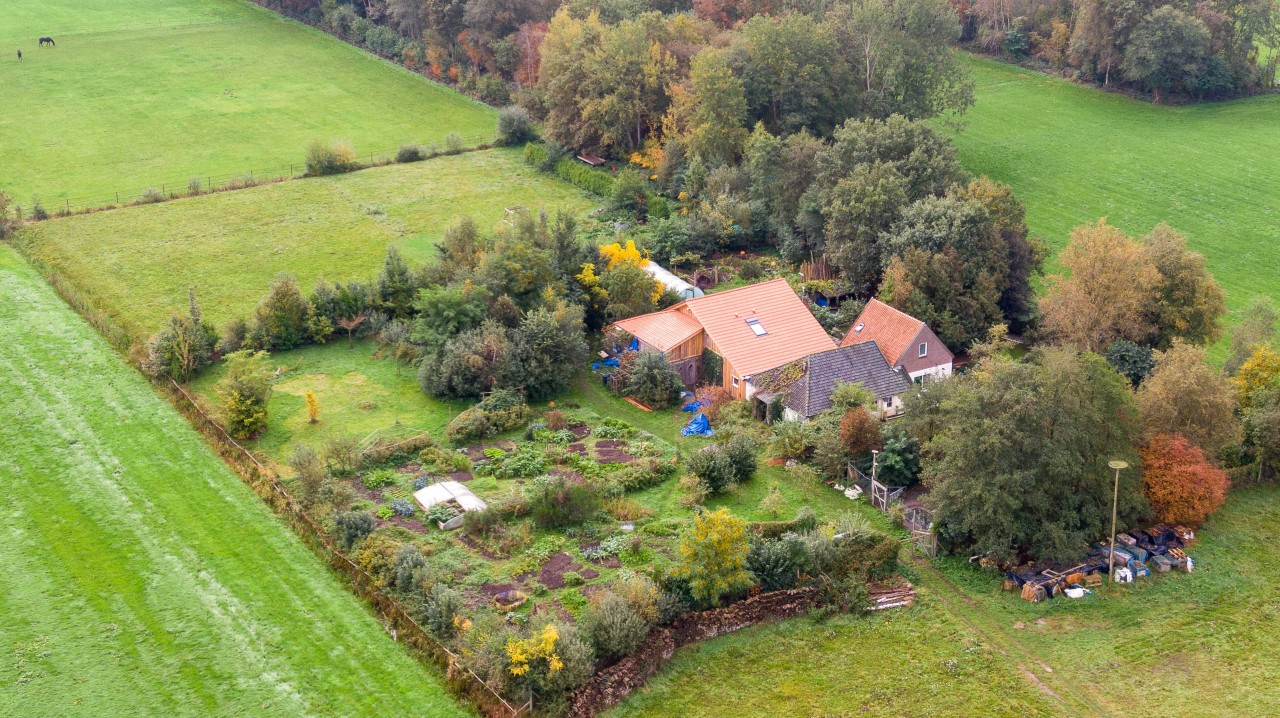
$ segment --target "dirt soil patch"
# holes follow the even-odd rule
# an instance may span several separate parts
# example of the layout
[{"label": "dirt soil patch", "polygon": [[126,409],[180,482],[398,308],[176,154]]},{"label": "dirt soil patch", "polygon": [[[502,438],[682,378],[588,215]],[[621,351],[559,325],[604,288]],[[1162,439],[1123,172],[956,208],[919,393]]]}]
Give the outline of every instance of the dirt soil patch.
[{"label": "dirt soil patch", "polygon": [[552,475],[562,477],[571,482],[584,480],[584,476],[578,471],[571,469],[557,467],[549,470],[548,474]]},{"label": "dirt soil patch", "polygon": [[411,461],[403,464],[396,468],[397,473],[417,475],[423,468],[421,463],[415,461]]},{"label": "dirt soil patch", "polygon": [[575,440],[580,441],[591,433],[591,428],[585,424],[576,424],[567,428],[572,433]]},{"label": "dirt soil patch", "polygon": [[549,589],[554,590],[564,587],[563,573],[573,570],[581,567],[575,563],[570,555],[564,552],[556,552],[541,567],[538,574],[539,581]]},{"label": "dirt soil patch", "polygon": [[460,471],[456,472],[445,473],[444,475],[447,480],[455,481],[461,483],[465,483],[470,481],[474,478],[471,472],[467,471]]},{"label": "dirt soil patch", "polygon": [[587,453],[585,445],[581,443],[575,443],[567,446],[567,451],[586,457]]},{"label": "dirt soil patch", "polygon": [[637,458],[624,451],[613,449],[597,449],[597,462],[603,464],[628,464],[634,462]]},{"label": "dirt soil patch", "polygon": [[500,584],[485,584],[480,587],[480,591],[491,598],[501,593],[519,589],[519,586],[511,583],[502,583]]},{"label": "dirt soil patch", "polygon": [[596,445],[597,450],[604,449],[615,449],[626,446],[628,442],[624,440],[611,440],[602,440],[597,442]]}]

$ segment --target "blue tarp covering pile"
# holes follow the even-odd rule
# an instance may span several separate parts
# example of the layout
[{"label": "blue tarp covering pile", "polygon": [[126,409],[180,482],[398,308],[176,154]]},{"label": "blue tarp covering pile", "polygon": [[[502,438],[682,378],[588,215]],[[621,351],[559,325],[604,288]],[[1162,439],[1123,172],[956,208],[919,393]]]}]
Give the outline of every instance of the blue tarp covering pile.
[{"label": "blue tarp covering pile", "polygon": [[698,401],[694,401],[682,407],[682,412],[690,412],[690,413],[698,411],[702,406],[702,402]]},{"label": "blue tarp covering pile", "polygon": [[602,366],[607,367],[615,367],[619,366],[619,362],[616,358],[610,357],[599,362],[595,362],[591,365],[593,370],[599,370]]},{"label": "blue tarp covering pile", "polygon": [[714,432],[710,427],[706,415],[702,413],[698,413],[681,431],[682,436],[714,436]]}]

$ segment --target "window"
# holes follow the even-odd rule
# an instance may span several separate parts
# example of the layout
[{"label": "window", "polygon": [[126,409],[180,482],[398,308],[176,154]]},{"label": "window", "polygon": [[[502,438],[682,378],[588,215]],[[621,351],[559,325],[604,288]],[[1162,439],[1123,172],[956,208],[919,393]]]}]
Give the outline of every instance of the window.
[{"label": "window", "polygon": [[919,357],[923,357],[927,356],[927,343],[921,343],[919,346]]},{"label": "window", "polygon": [[863,329],[865,325],[864,323],[858,323],[854,329],[854,333],[860,333]]},{"label": "window", "polygon": [[739,378],[735,376],[736,377],[732,377],[732,385],[735,389],[739,387]]},{"label": "window", "polygon": [[746,319],[746,322],[756,336],[764,336],[768,333],[756,317]]},{"label": "window", "polygon": [[925,382],[925,375],[919,375],[921,376],[914,377],[913,380],[914,383],[919,386],[923,386]]}]

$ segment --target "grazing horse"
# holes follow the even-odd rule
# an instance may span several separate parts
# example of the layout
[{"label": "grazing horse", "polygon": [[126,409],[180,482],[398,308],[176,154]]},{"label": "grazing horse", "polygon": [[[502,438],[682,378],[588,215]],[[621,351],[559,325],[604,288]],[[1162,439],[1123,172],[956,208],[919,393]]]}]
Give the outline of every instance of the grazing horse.
[{"label": "grazing horse", "polygon": [[23,55],[21,50],[17,50],[17,58],[20,63],[23,59]]},{"label": "grazing horse", "polygon": [[42,37],[38,40],[40,48],[47,44],[56,47],[56,43],[54,41],[51,37]]}]

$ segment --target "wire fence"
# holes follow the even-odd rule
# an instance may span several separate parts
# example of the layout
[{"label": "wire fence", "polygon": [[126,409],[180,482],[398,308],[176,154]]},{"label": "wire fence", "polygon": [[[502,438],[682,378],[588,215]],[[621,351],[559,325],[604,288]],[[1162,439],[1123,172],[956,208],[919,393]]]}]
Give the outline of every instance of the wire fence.
[{"label": "wire fence", "polygon": [[[29,205],[15,200],[15,206],[25,219],[33,220],[62,217],[99,211],[125,206],[158,203],[171,200],[263,185],[307,176],[305,162],[296,162],[267,169],[255,169],[224,174],[194,174],[186,178],[172,177],[139,190],[101,195],[62,198],[55,204],[46,204],[39,196],[31,198]],[[357,154],[351,172],[396,163],[398,153],[407,145],[421,148],[423,160],[489,149],[492,144],[483,144],[443,150],[433,145],[424,146],[420,143],[408,143],[397,148]],[[37,203],[47,218],[36,210]]]}]

